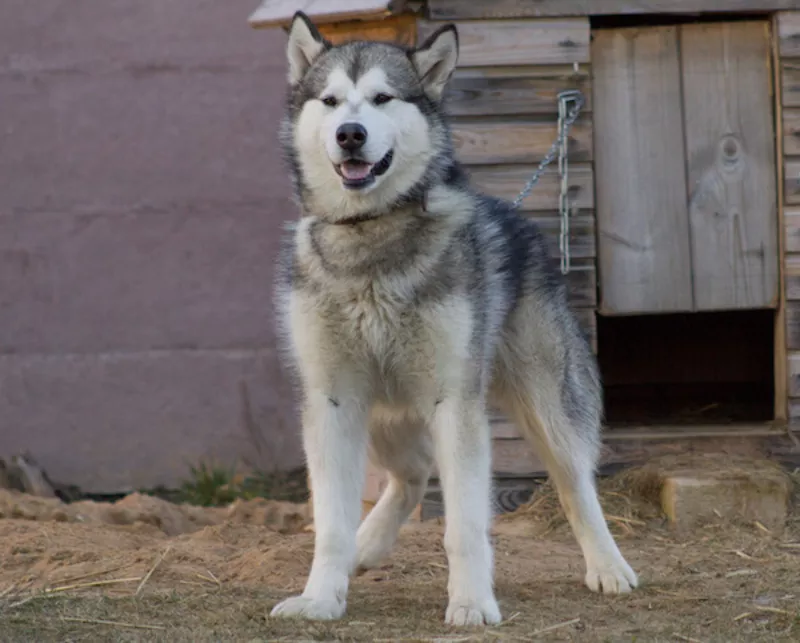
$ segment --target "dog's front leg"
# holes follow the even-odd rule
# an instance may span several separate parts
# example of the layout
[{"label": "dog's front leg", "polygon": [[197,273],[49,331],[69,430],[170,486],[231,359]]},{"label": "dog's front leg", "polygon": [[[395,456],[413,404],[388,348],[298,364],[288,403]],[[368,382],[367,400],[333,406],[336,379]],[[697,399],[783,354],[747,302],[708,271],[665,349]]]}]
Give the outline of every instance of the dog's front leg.
[{"label": "dog's front leg", "polygon": [[446,528],[444,541],[449,567],[448,593],[449,601],[445,620],[448,625],[467,626],[499,623],[501,616],[493,591],[493,554],[489,538],[491,522],[491,454],[490,431],[483,403],[478,400],[448,398],[437,404],[432,427],[446,514]]},{"label": "dog's front leg", "polygon": [[315,531],[316,535],[314,557],[309,577],[302,595],[290,598],[277,605],[272,612],[272,617],[296,617],[317,620],[329,620],[341,618],[345,611],[349,576],[354,566],[356,553],[356,533],[361,515],[361,494],[364,482],[367,444],[366,406],[363,400],[352,397],[333,397],[321,392],[311,392],[307,397],[303,415],[304,443],[312,488]]}]

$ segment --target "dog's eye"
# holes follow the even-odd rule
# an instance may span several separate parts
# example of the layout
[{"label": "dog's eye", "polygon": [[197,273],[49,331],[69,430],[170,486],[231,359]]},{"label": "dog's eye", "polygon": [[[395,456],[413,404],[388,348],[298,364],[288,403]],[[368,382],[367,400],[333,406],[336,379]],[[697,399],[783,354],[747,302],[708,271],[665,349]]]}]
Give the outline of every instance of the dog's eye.
[{"label": "dog's eye", "polygon": [[376,105],[380,105],[385,104],[391,101],[393,97],[387,94],[383,93],[378,93],[373,99],[373,103]]},{"label": "dog's eye", "polygon": [[336,106],[338,101],[335,97],[331,96],[327,96],[323,98],[322,97],[322,102],[327,106],[331,107],[335,107]]}]

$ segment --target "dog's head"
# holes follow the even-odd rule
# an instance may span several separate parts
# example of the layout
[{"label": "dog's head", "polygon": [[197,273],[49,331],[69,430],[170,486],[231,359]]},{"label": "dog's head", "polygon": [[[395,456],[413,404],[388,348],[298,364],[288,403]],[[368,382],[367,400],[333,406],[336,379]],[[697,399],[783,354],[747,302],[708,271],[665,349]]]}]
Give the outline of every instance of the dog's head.
[{"label": "dog's head", "polygon": [[434,32],[420,47],[409,49],[388,43],[358,41],[335,46],[325,40],[307,17],[298,11],[290,27],[287,51],[289,67],[289,113],[282,130],[300,197],[306,210],[333,222],[384,215],[398,205],[421,197],[426,188],[447,175],[452,154],[449,134],[440,111],[444,90],[457,62],[458,40],[455,26],[447,25]]}]

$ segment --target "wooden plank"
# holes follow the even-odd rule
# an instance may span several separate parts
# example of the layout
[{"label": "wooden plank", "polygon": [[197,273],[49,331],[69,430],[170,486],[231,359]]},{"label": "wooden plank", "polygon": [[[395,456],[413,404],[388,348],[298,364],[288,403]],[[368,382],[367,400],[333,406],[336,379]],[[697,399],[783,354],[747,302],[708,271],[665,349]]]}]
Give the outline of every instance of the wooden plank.
[{"label": "wooden plank", "polygon": [[[516,510],[530,500],[538,484],[536,480],[542,476],[532,477],[495,477],[491,490],[492,496],[491,500],[494,516]],[[439,480],[434,478],[430,480],[422,505],[422,520],[441,518],[445,515],[443,497]]]},{"label": "wooden plank", "polygon": [[[482,191],[493,196],[513,201],[537,167],[534,165],[487,165],[467,168],[475,186]],[[551,166],[544,173],[534,190],[523,202],[522,207],[527,210],[535,211],[548,210],[557,210],[560,187],[557,169]],[[571,164],[569,170],[569,189],[572,206],[578,210],[594,208],[594,185],[592,167],[584,164]]]},{"label": "wooden plank", "polygon": [[789,398],[789,420],[796,428],[800,421],[800,398]]},{"label": "wooden plank", "polygon": [[790,397],[800,397],[800,351],[790,351],[788,354],[788,372],[789,384],[788,388]]},{"label": "wooden plank", "polygon": [[787,158],[784,164],[784,179],[785,203],[792,205],[800,205],[800,158]]},{"label": "wooden plank", "polygon": [[784,58],[789,57],[800,57],[800,12],[782,12],[776,16],[779,56]]},{"label": "wooden plank", "polygon": [[656,13],[675,14],[717,12],[761,12],[800,9],[800,1],[796,0],[427,0],[428,14],[431,19],[446,20],[541,17],[630,14],[652,14]]},{"label": "wooden plank", "polygon": [[779,30],[780,16],[773,16],[772,22],[771,55],[770,63],[774,93],[772,97],[775,113],[776,134],[775,139],[775,148],[776,191],[778,214],[777,222],[779,283],[778,294],[778,308],[775,317],[773,350],[774,414],[775,420],[786,421],[789,413],[787,363],[788,329],[786,303],[786,272],[785,268],[786,248],[786,216],[783,189],[783,160],[785,152],[784,118],[781,92],[780,45],[779,40],[775,35]]},{"label": "wooden plank", "polygon": [[577,89],[583,93],[585,100],[583,113],[591,111],[591,79],[589,66],[543,66],[509,67],[457,68],[449,84],[445,106],[448,113],[455,116],[557,114],[557,94],[562,90]]},{"label": "wooden plank", "polygon": [[413,46],[416,42],[417,18],[410,13],[381,19],[350,21],[319,25],[319,29],[323,36],[335,45],[352,40],[370,40],[399,43],[408,46]]},{"label": "wooden plank", "polygon": [[[520,163],[537,163],[547,154],[557,135],[557,123],[551,120],[520,120],[495,122],[484,120],[458,120],[451,125],[456,154],[460,161],[467,164]],[[568,139],[568,151],[570,162],[583,162],[592,160],[592,140],[591,119],[583,115],[571,128]]]},{"label": "wooden plank", "polygon": [[782,105],[785,107],[800,107],[800,61],[784,61],[781,63],[782,75],[781,79],[782,97]]},{"label": "wooden plank", "polygon": [[786,156],[800,156],[800,108],[782,108],[782,134],[781,138],[783,146],[783,151]]},{"label": "wooden plank", "polygon": [[772,93],[770,71],[770,46],[769,23],[764,21],[682,25],[681,30],[681,51],[687,172],[689,189],[689,211],[694,303],[696,311],[776,307],[778,303],[779,275],[777,211]]},{"label": "wooden plank", "polygon": [[[571,257],[578,260],[593,259],[596,255],[595,219],[592,212],[584,210],[570,218],[570,231],[569,240]],[[557,256],[559,248],[559,239],[561,227],[561,218],[555,213],[547,213],[543,217],[541,212],[528,213],[524,211],[520,213],[532,219],[547,237],[553,254]]]},{"label": "wooden plank", "polygon": [[[459,49],[459,65],[481,67],[500,65],[527,65],[540,64],[545,65],[583,63],[589,62],[590,29],[588,19],[577,19],[524,21],[479,21],[458,23]],[[444,23],[420,20],[418,27],[420,43]]]},{"label": "wooden plank", "polygon": [[546,468],[541,460],[534,452],[527,440],[520,438],[516,439],[495,440],[492,444],[492,454],[494,475],[500,477],[514,477],[537,476],[546,474]]},{"label": "wooden plank", "polygon": [[680,86],[677,28],[673,27],[654,27],[643,29],[600,30],[595,33],[592,48],[594,79],[594,118],[598,230],[601,309],[605,314],[689,311],[693,309],[691,280],[689,231],[686,195],[685,157]]},{"label": "wooden plank", "polygon": [[[800,350],[800,301],[794,300],[786,301],[785,308],[786,348],[789,350]],[[789,286],[796,290],[800,288],[800,278],[794,278],[794,283]]]},{"label": "wooden plank", "polygon": [[785,208],[784,217],[785,243],[786,241],[785,253],[800,253],[800,208],[794,208]]},{"label": "wooden plank", "polygon": [[360,19],[368,20],[387,16],[392,14],[392,4],[400,11],[402,3],[388,0],[263,0],[261,4],[249,17],[248,22],[252,28],[264,28],[289,24],[296,11],[302,10],[317,24],[340,21]]}]

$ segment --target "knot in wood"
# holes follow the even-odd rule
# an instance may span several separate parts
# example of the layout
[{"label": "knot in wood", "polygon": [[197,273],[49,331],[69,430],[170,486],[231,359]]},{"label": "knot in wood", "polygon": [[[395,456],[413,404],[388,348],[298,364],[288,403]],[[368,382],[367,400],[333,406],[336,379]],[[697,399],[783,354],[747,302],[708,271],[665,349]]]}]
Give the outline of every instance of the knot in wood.
[{"label": "knot in wood", "polygon": [[741,143],[735,135],[729,134],[730,135],[723,136],[720,141],[720,151],[721,163],[725,166],[730,167],[740,163],[742,154],[741,153]]}]

